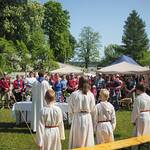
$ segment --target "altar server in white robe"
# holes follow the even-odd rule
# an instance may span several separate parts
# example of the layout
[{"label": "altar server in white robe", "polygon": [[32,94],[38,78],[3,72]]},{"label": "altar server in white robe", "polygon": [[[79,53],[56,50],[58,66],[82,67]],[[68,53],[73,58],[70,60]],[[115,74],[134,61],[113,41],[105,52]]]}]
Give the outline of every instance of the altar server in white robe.
[{"label": "altar server in white robe", "polygon": [[135,125],[134,136],[150,135],[150,96],[148,96],[145,92],[145,87],[141,84],[139,84],[138,86],[137,84],[136,91],[138,95],[134,103],[132,114],[131,120],[134,125]]},{"label": "altar server in white robe", "polygon": [[116,124],[116,119],[115,110],[112,104],[108,102],[109,96],[109,91],[106,89],[101,89],[100,94],[99,93],[101,102],[100,103],[96,105],[96,113],[95,117],[94,121],[95,119],[95,124],[96,138],[97,144],[106,143],[114,141],[114,136],[113,131],[115,130]]},{"label": "altar server in white robe", "polygon": [[70,132],[69,143],[69,149],[77,148],[82,147],[88,146],[92,146],[94,145],[94,141],[93,124],[93,120],[94,122],[93,116],[95,112],[95,100],[94,95],[90,92],[89,88],[89,84],[87,80],[85,78],[81,77],[79,80],[79,90],[76,91],[72,93],[68,101],[69,105],[69,112],[72,119],[72,123]]},{"label": "altar server in white robe", "polygon": [[32,88],[32,112],[31,127],[34,132],[36,132],[37,124],[38,119],[39,121],[39,114],[41,110],[45,105],[46,107],[46,102],[44,96],[45,98],[45,94],[48,89],[51,89],[50,85],[44,78],[44,72],[39,72],[38,74],[39,76],[35,82],[33,83]]},{"label": "altar server in white robe", "polygon": [[42,109],[40,114],[40,118],[38,124],[37,132],[36,133],[37,145],[38,145],[40,150],[61,150],[62,148],[61,144],[61,140],[64,140],[65,138],[64,129],[63,118],[61,110],[59,107],[55,106],[54,101],[55,103],[55,92],[52,90],[48,90],[46,93],[45,97],[47,104],[47,106]]}]

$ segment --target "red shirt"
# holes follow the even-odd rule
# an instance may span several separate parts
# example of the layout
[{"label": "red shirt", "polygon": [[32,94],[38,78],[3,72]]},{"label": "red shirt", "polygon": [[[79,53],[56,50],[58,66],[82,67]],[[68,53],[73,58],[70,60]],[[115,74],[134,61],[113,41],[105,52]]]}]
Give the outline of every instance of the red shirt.
[{"label": "red shirt", "polygon": [[19,89],[20,87],[22,93],[24,89],[24,81],[22,80],[15,80],[13,84],[14,88],[15,89]]},{"label": "red shirt", "polygon": [[10,80],[5,78],[4,78],[0,80],[0,87],[2,90],[6,90],[6,89],[10,90]]},{"label": "red shirt", "polygon": [[78,85],[78,83],[77,79],[72,79],[68,81],[69,89],[76,90]]}]

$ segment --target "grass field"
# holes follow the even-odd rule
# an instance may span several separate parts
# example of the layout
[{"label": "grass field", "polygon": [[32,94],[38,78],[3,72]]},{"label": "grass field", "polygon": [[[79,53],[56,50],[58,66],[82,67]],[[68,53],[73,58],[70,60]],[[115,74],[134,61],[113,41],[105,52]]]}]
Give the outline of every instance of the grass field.
[{"label": "grass field", "polygon": [[[15,121],[12,117],[11,112],[10,110],[3,109],[5,110],[0,110],[0,150],[35,150],[37,149],[27,128],[25,127],[16,127],[15,125]],[[122,139],[126,138],[131,137],[132,133],[133,127],[130,121],[130,117],[131,113],[130,111],[119,111],[121,112],[117,112],[117,127],[115,131],[115,140]],[[68,142],[69,134],[69,130],[67,130],[65,131],[66,135],[66,140],[62,142],[63,148],[63,150],[68,148]]]}]

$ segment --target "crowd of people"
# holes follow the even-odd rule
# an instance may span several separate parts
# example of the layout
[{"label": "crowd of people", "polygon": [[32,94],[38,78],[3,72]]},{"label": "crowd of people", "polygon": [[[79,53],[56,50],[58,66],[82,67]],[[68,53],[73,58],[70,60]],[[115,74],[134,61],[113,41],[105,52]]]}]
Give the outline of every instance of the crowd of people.
[{"label": "crowd of people", "polygon": [[[71,120],[71,127],[69,141],[69,149],[81,147],[94,145],[94,131],[96,134],[96,143],[98,144],[110,142],[114,141],[114,137],[113,132],[116,126],[116,117],[115,112],[119,110],[119,101],[121,98],[128,97],[132,98],[132,102],[134,103],[131,117],[132,122],[135,126],[135,136],[144,135],[150,135],[150,97],[148,92],[145,88],[145,84],[149,88],[149,83],[145,80],[144,76],[127,75],[121,76],[119,74],[115,75],[104,75],[100,73],[95,76],[89,76],[85,77],[73,74],[65,75],[53,74],[49,76],[47,73],[41,72],[37,74],[30,72],[26,78],[17,75],[15,80],[11,83],[10,77],[6,74],[1,78],[0,83],[0,90],[2,99],[8,100],[11,95],[14,95],[16,101],[22,101],[24,96],[31,95],[32,105],[31,129],[36,133],[37,140],[37,144],[40,150],[61,150],[61,139],[65,139],[65,136],[63,120],[63,115],[60,108],[55,105],[55,101],[57,102],[68,102],[69,116]],[[69,97],[67,101],[66,101],[66,97]]]},{"label": "crowd of people", "polygon": [[[109,93],[110,91],[110,96],[109,100],[114,106],[116,111],[119,110],[119,100],[125,98],[132,98],[132,103],[134,102],[135,98],[135,93],[136,85],[140,83],[144,85],[146,84],[146,80],[145,80],[144,76],[128,75],[124,75],[120,76],[119,74],[115,75],[104,75],[100,73],[95,76],[88,76],[88,81],[90,85],[90,89],[94,96],[97,104],[99,101],[99,91],[104,88],[108,89]],[[3,103],[9,104],[9,100],[13,95],[17,102],[27,99],[32,99],[31,93],[32,85],[36,80],[37,77],[38,79],[38,74],[34,72],[30,72],[28,76],[26,77],[18,75],[17,75],[15,80],[13,82],[9,75],[5,74],[4,75],[0,80],[0,89],[1,97],[3,105],[5,104]],[[45,73],[44,77],[48,82],[56,94],[56,101],[59,102],[66,102],[66,98],[69,97],[70,94],[78,89],[80,75],[76,75],[72,73],[69,75],[63,75],[57,74],[59,73],[49,75],[48,73]],[[150,79],[147,84],[147,93],[150,94]]]}]

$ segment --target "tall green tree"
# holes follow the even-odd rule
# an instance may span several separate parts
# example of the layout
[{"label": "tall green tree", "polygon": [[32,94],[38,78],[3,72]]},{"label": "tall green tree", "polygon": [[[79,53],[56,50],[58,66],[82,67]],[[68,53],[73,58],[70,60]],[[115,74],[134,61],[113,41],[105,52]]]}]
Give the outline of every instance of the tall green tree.
[{"label": "tall green tree", "polygon": [[17,51],[15,46],[13,42],[11,41],[9,41],[3,38],[0,38],[0,72],[9,72],[20,69],[18,67],[18,63],[19,59],[17,55]]},{"label": "tall green tree", "polygon": [[123,52],[122,54],[123,50],[122,46],[115,44],[109,44],[108,46],[104,47],[104,55],[105,55],[101,62],[100,63],[101,66],[106,66],[110,64],[123,54]]},{"label": "tall green tree", "polygon": [[31,60],[31,54],[30,54],[28,49],[24,42],[22,41],[17,41],[16,47],[17,51],[17,55],[20,61],[18,62],[20,66],[21,70],[21,71],[25,71],[26,73],[27,69],[28,71],[30,66]]},{"label": "tall green tree", "polygon": [[150,66],[150,51],[144,51],[142,55],[143,56],[140,60],[139,63],[145,66]]},{"label": "tall green tree", "polygon": [[3,11],[2,16],[4,17],[3,24],[3,38],[4,36],[7,40],[11,40],[14,42],[18,41],[16,40],[22,41],[26,44],[30,37],[30,33],[34,30],[41,26],[42,24],[44,12],[44,9],[42,5],[36,2],[33,2],[28,4],[12,5],[6,5],[4,10]]},{"label": "tall green tree", "polygon": [[95,62],[99,61],[100,57],[100,37],[99,33],[94,31],[91,27],[83,27],[83,28],[80,34],[80,38],[78,44],[77,51],[76,49],[76,54],[80,62],[81,61],[85,63],[85,68],[87,69],[90,62]]},{"label": "tall green tree", "polygon": [[[0,6],[1,15],[0,16],[3,20],[0,20],[0,24],[2,24],[2,31],[0,35],[9,41],[12,41],[15,47],[16,51],[13,53],[17,56],[18,60],[15,64],[17,67],[19,71],[24,71],[29,68],[30,65],[31,67],[31,61],[33,57],[31,57],[32,53],[32,51],[29,43],[32,41],[32,33],[34,33],[40,30],[43,30],[42,25],[44,17],[44,6],[37,2],[31,2],[27,3],[19,1],[16,2],[15,0],[11,3],[11,1],[9,5],[9,0],[6,0],[5,3],[0,1],[0,4],[3,4],[3,10]],[[41,40],[45,40],[45,37],[43,33],[43,39]],[[40,49],[42,54],[43,49]],[[37,45],[38,47],[38,43],[36,43]],[[9,66],[8,63],[7,66]]]},{"label": "tall green tree", "polygon": [[42,30],[38,30],[34,32],[32,32],[30,39],[30,41],[28,43],[29,50],[31,54],[32,58],[31,56],[32,64],[34,69],[37,70],[43,69],[49,71],[53,69],[58,68],[58,67],[57,63],[54,60],[54,58],[52,49],[50,49],[48,42],[48,40],[44,34],[43,30],[41,29]]},{"label": "tall green tree", "polygon": [[74,45],[74,41],[71,40],[72,36],[69,31],[70,24],[69,20],[70,18],[69,14],[67,10],[63,10],[61,3],[53,1],[50,1],[44,4],[45,8],[44,20],[43,24],[43,28],[46,34],[49,38],[49,41],[50,49],[52,49],[54,53],[54,55],[57,61],[64,62],[67,60],[69,60],[72,56],[74,50],[73,47],[74,49],[73,43]]},{"label": "tall green tree", "polygon": [[5,33],[4,27],[4,23],[5,19],[6,19],[4,15],[4,11],[7,6],[17,6],[21,5],[21,3],[17,3],[16,0],[0,0],[0,37],[4,37]]},{"label": "tall green tree", "polygon": [[135,10],[133,10],[129,15],[129,16],[125,22],[124,29],[124,33],[122,39],[122,41],[124,45],[125,50],[124,53],[130,55],[134,59],[139,62],[142,58],[145,52],[146,53],[149,49],[149,40],[147,34],[145,30],[145,26],[146,26],[144,21],[143,21]]}]

